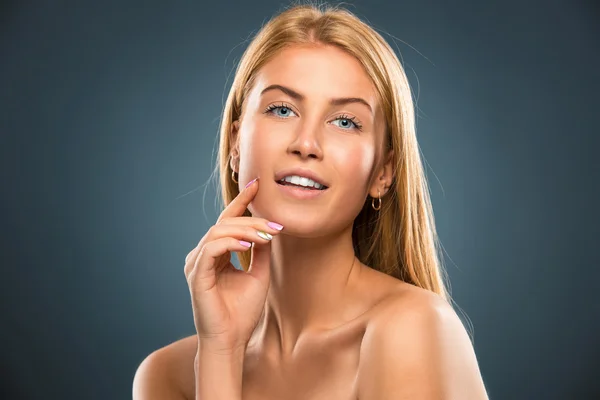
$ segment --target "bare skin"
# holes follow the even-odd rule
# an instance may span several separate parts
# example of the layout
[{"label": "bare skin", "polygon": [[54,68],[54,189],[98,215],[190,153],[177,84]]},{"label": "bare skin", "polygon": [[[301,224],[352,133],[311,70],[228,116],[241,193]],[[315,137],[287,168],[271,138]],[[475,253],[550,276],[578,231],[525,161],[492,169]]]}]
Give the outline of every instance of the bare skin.
[{"label": "bare skin", "polygon": [[[358,377],[361,345],[367,328],[375,323],[389,310],[403,303],[408,305],[413,301],[435,301],[429,293],[361,265],[362,285],[356,289],[354,303],[341,312],[348,315],[357,314],[356,318],[350,320],[338,327],[305,335],[298,344],[293,354],[289,354],[282,358],[281,353],[275,349],[267,350],[268,344],[259,342],[262,335],[261,328],[257,326],[257,338],[247,349],[244,361],[243,386],[243,400],[262,399],[337,399],[358,399]],[[169,366],[166,385],[173,388],[173,399],[194,399],[195,382],[194,369],[194,360],[197,349],[197,336],[193,335],[176,342],[160,350]],[[373,291],[373,286],[379,289]]]},{"label": "bare skin", "polygon": [[[268,243],[258,243],[259,259],[270,257],[268,271],[257,268],[260,278],[268,282],[261,313],[245,344],[240,380],[244,399],[487,399],[473,349],[464,328],[452,308],[436,295],[369,268],[355,259],[351,236],[352,222],[369,196],[384,198],[392,182],[392,154],[383,151],[385,123],[373,84],[357,60],[339,49],[327,46],[295,47],[282,51],[262,67],[244,105],[242,119],[234,123],[231,167],[239,173],[240,188],[260,176],[247,207],[254,217],[280,223],[285,228]],[[198,335],[192,335],[155,352],[139,368],[134,383],[134,398],[145,399],[160,398],[197,399],[196,383],[204,371],[195,369],[195,360],[199,358]],[[299,200],[283,191],[274,176],[290,167],[313,171],[328,188],[319,198]],[[330,104],[331,98],[361,98],[366,104],[356,101],[342,104]],[[253,319],[240,311],[240,324],[245,326]],[[195,317],[197,330],[205,337],[204,322]],[[228,219],[233,225],[243,223],[230,214]]]}]

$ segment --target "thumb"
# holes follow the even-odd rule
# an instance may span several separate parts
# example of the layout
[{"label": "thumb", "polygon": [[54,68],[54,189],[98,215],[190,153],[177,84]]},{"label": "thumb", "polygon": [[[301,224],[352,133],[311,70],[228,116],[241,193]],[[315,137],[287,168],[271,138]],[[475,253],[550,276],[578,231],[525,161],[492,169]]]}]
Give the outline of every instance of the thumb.
[{"label": "thumb", "polygon": [[270,275],[271,247],[271,241],[263,244],[253,244],[252,250],[251,259],[248,272],[250,274],[263,283],[268,286]]}]

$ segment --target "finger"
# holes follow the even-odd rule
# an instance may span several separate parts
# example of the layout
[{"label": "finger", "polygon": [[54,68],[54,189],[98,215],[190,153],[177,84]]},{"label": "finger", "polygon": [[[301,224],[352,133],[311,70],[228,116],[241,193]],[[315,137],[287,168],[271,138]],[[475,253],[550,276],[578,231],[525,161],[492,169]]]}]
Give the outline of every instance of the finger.
[{"label": "finger", "polygon": [[201,279],[213,276],[219,258],[227,253],[236,252],[241,252],[249,250],[251,246],[251,242],[243,241],[229,237],[225,237],[209,242],[203,247],[195,261],[193,268],[196,276]]},{"label": "finger", "polygon": [[268,287],[270,278],[271,243],[269,243],[252,246],[252,250],[251,257],[248,273],[263,283],[265,287]]},{"label": "finger", "polygon": [[[257,230],[272,234],[276,234],[283,229],[282,225],[269,221],[263,218],[242,216],[240,217],[234,217],[224,218],[219,221],[217,225],[236,225],[249,226],[254,228]],[[210,231],[204,236],[200,241],[195,248],[188,253],[185,259],[185,264],[187,264],[190,258],[195,258],[196,254],[202,246],[202,243],[207,241],[207,237]],[[211,239],[217,238],[216,236]]]},{"label": "finger", "polygon": [[237,225],[250,226],[255,228],[261,230],[271,233],[276,233],[282,230],[283,226],[277,223],[270,221],[263,218],[240,216],[242,217],[225,218],[221,219],[218,224],[221,225]]},{"label": "finger", "polygon": [[[226,236],[235,236],[239,238],[244,237],[241,235],[236,235],[235,231],[229,230],[216,231],[210,232],[218,226],[246,226],[256,229],[258,235],[260,240],[253,238],[251,233],[247,233],[246,237],[251,239],[249,241],[256,243],[261,243],[261,240],[265,241],[265,235],[258,234],[259,231],[275,236],[283,229],[282,225],[267,220],[263,218],[253,217],[233,217],[221,219],[219,223],[213,227],[209,231],[201,240],[196,247],[189,252],[186,256],[184,264],[184,273],[186,278],[194,264],[189,261],[196,259],[198,254],[204,243],[210,240],[214,240]],[[272,240],[267,237],[266,240]]]},{"label": "finger", "polygon": [[210,229],[195,249],[194,249],[186,256],[184,272],[187,277],[196,261],[199,254],[205,246],[214,241],[224,238],[232,238],[246,242],[253,243],[263,244],[273,240],[271,239],[281,231],[270,228],[269,231],[261,230],[255,228],[251,226],[237,225],[213,225]]},{"label": "finger", "polygon": [[222,220],[221,219],[234,217],[241,216],[247,208],[250,203],[254,198],[258,190],[258,177],[252,181],[248,183],[246,187],[239,193],[223,211],[219,217],[218,221]]},{"label": "finger", "polygon": [[184,274],[186,278],[187,279],[193,268],[199,252],[201,248],[200,246],[196,246],[186,257],[185,261],[184,270]]},{"label": "finger", "polygon": [[186,256],[184,264],[187,266],[189,263],[190,265],[190,260],[195,259],[196,257],[196,255],[199,250],[199,246],[197,246],[189,252]]},{"label": "finger", "polygon": [[205,237],[204,242],[208,242],[219,239],[223,237],[232,237],[241,240],[258,243],[265,243],[273,239],[274,236],[281,232],[275,229],[270,229],[270,232],[266,232],[261,229],[257,229],[251,226],[235,225],[215,225],[209,229],[209,230]]}]

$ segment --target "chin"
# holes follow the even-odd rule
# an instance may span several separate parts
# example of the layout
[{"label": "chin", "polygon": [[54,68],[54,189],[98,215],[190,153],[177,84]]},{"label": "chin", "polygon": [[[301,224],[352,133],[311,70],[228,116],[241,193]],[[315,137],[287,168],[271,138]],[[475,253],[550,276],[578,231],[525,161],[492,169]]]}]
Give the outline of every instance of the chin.
[{"label": "chin", "polygon": [[342,201],[336,193],[328,193],[325,198],[315,199],[292,199],[283,195],[268,184],[263,183],[263,185],[248,208],[253,216],[261,218],[284,225],[283,234],[301,238],[316,238],[328,236],[337,230],[342,231],[354,220],[363,204],[355,205],[347,201]]},{"label": "chin", "polygon": [[295,217],[294,215],[281,218],[285,221],[281,223],[284,227],[283,233],[292,236],[302,238],[316,238],[324,236],[327,232],[327,228],[319,218],[307,218],[304,216]]},{"label": "chin", "polygon": [[280,206],[274,205],[270,207],[261,207],[257,204],[253,204],[249,209],[253,216],[266,219],[280,224],[284,226],[283,233],[292,236],[304,238],[316,238],[326,235],[327,231],[331,229],[331,225],[326,222],[325,213],[321,212],[313,207],[310,208],[305,206],[296,207],[290,206]]}]

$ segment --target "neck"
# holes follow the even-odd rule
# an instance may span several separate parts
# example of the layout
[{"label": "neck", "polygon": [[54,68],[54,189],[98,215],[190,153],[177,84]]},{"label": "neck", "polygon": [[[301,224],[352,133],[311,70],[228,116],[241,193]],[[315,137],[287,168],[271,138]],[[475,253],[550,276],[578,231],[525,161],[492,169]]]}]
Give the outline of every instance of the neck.
[{"label": "neck", "polygon": [[265,305],[264,312],[255,330],[256,340],[263,345],[272,347],[283,355],[292,353],[298,341],[304,333],[335,327],[343,321],[344,304],[361,266],[360,262],[355,258],[351,234],[352,226],[334,236],[311,239],[294,237],[282,234],[273,239],[271,262],[271,282]]}]

